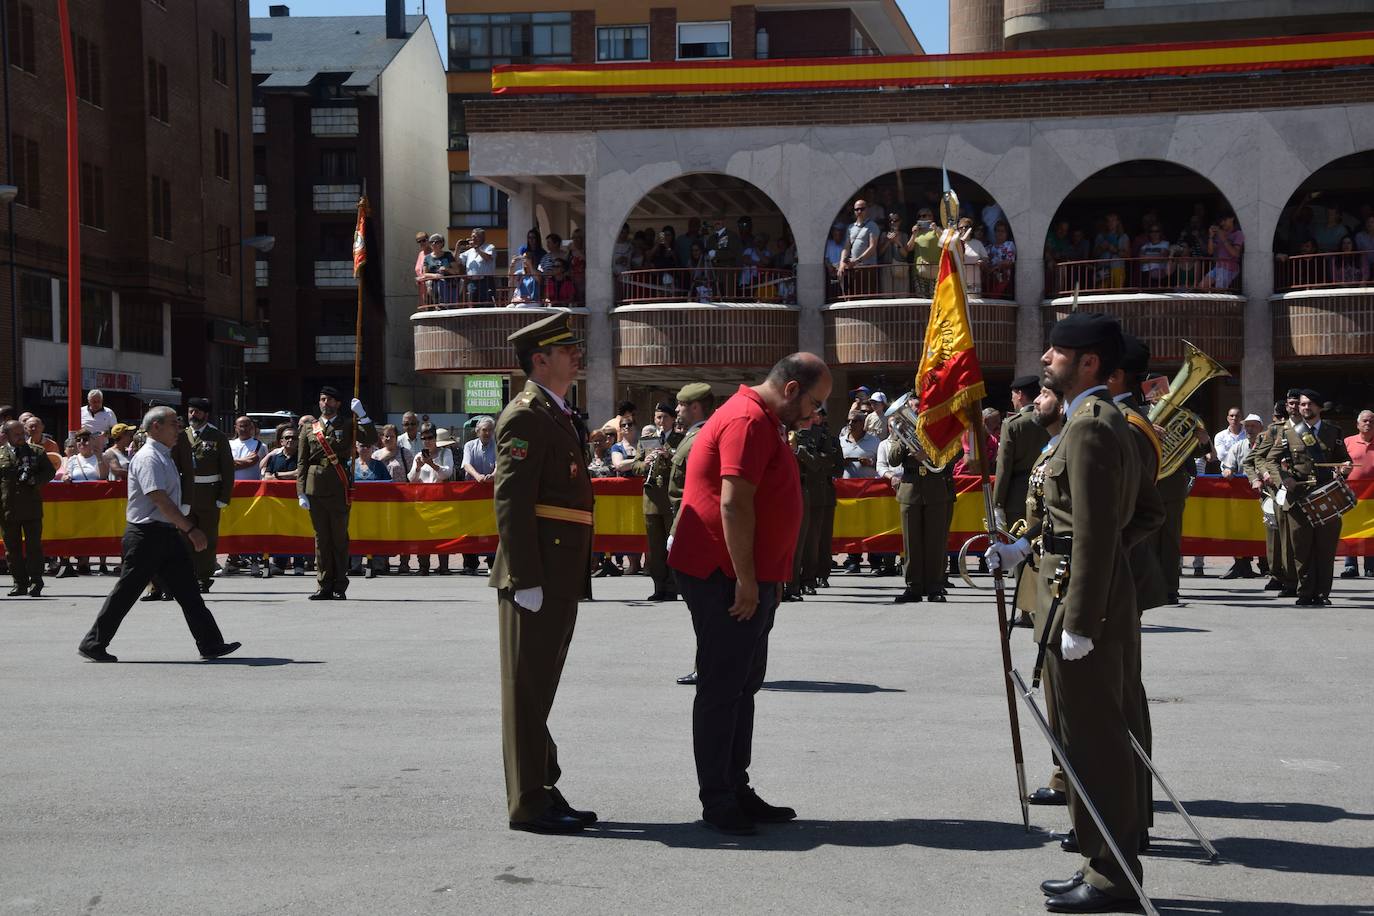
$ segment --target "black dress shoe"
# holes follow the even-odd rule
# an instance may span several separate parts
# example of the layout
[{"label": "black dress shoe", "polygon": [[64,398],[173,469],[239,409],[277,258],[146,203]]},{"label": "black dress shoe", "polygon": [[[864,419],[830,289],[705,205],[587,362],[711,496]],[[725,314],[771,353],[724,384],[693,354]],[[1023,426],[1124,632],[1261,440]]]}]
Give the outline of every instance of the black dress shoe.
[{"label": "black dress shoe", "polygon": [[202,658],[208,660],[219,658],[227,655],[242,647],[240,642],[228,642],[218,646],[203,650],[200,653]]},{"label": "black dress shoe", "polygon": [[1332,602],[1331,598],[1327,596],[1322,596],[1319,601],[1322,606],[1331,606]]},{"label": "black dress shoe", "polygon": [[707,828],[726,835],[736,836],[753,835],[757,833],[756,821],[748,817],[737,805],[722,809],[703,813],[702,824]]},{"label": "black dress shoe", "polygon": [[1310,598],[1304,597],[1300,597],[1296,599],[1295,606],[1304,607],[1320,606],[1321,604],[1320,599],[1314,597]]},{"label": "black dress shoe", "polygon": [[926,600],[937,603],[946,603],[946,593],[942,590],[939,591],[933,592],[928,595]]},{"label": "black dress shoe", "polygon": [[161,590],[157,589],[154,589],[147,594],[138,599],[143,602],[150,602],[162,600],[163,594]]},{"label": "black dress shoe", "polygon": [[1041,787],[1028,795],[1027,799],[1030,804],[1041,805],[1063,805],[1067,803],[1066,792],[1048,787]]},{"label": "black dress shoe", "polygon": [[199,583],[201,593],[204,594],[210,591],[214,583],[212,579],[202,579]]},{"label": "black dress shoe", "polygon": [[1033,622],[1031,618],[1028,614],[1022,613],[1016,619],[1013,624],[1014,627],[1021,628],[1033,628]]},{"label": "black dress shoe", "polygon": [[29,587],[28,591],[28,595],[35,598],[40,597],[44,588],[44,584],[43,580],[39,579],[33,582]]},{"label": "black dress shoe", "polygon": [[309,597],[308,600],[317,601],[334,599],[334,595],[332,591],[324,589],[319,589]]},{"label": "black dress shoe", "polygon": [[78,650],[78,654],[94,662],[113,663],[118,661],[117,657],[109,653],[105,649],[98,647],[79,646]]},{"label": "black dress shoe", "polygon": [[827,588],[831,588],[828,578],[820,578],[818,582],[819,587]]},{"label": "black dress shoe", "polygon": [[1060,849],[1065,852],[1072,853],[1080,853],[1080,848],[1076,837],[1076,833],[1073,829],[1063,834],[1052,834],[1052,837],[1059,839]]},{"label": "black dress shoe", "polygon": [[28,591],[28,586],[25,584],[19,584],[17,582],[7,594],[7,597],[17,597],[26,596]]},{"label": "black dress shoe", "polygon": [[767,823],[784,823],[795,819],[797,815],[795,810],[789,807],[771,805],[759,797],[751,787],[747,787],[737,793],[740,811],[748,818],[756,822]]},{"label": "black dress shoe", "polygon": [[572,817],[585,825],[590,825],[596,823],[598,819],[596,813],[591,811],[574,809],[555,786],[548,789],[551,799],[551,810]]},{"label": "black dress shoe", "polygon": [[1264,591],[1278,590],[1282,589],[1283,585],[1279,580],[1271,578],[1264,586]]},{"label": "black dress shoe", "polygon": [[1136,901],[1132,898],[1121,898],[1110,895],[1083,881],[1067,892],[1046,898],[1045,903],[1047,911],[1074,913],[1132,910],[1136,909]]},{"label": "black dress shoe", "polygon": [[813,596],[817,594],[817,588],[813,585],[807,584],[802,587],[802,591],[803,595],[808,595]]},{"label": "black dress shoe", "polygon": [[1072,890],[1084,881],[1082,871],[1076,871],[1069,879],[1061,880],[1047,880],[1041,883],[1040,887],[1045,896],[1056,896],[1064,894]]},{"label": "black dress shoe", "polygon": [[1221,579],[1226,580],[1231,580],[1239,578],[1243,575],[1238,568],[1233,565],[1226,573],[1221,576]]},{"label": "black dress shoe", "polygon": [[1358,569],[1354,567],[1350,567],[1344,569],[1339,575],[1340,578],[1347,579],[1358,578],[1359,574]]},{"label": "black dress shoe", "polygon": [[1283,598],[1290,598],[1297,597],[1297,590],[1294,588],[1282,587],[1278,593],[1278,597]]},{"label": "black dress shoe", "polygon": [[557,811],[551,806],[538,816],[530,820],[509,822],[510,829],[543,834],[567,834],[579,832],[586,826],[583,822],[570,815]]},{"label": "black dress shoe", "polygon": [[337,600],[342,601],[347,600],[346,592],[341,590],[333,590],[333,600]]},{"label": "black dress shoe", "polygon": [[676,683],[680,685],[693,686],[697,684],[698,680],[698,676],[696,670],[686,675],[676,678]]},{"label": "black dress shoe", "polygon": [[1178,593],[1170,593],[1166,595],[1166,604],[1171,605],[1178,605],[1180,601]]},{"label": "black dress shoe", "polygon": [[924,597],[918,591],[911,589],[906,589],[892,600],[894,604],[914,603],[918,603],[922,601]]}]

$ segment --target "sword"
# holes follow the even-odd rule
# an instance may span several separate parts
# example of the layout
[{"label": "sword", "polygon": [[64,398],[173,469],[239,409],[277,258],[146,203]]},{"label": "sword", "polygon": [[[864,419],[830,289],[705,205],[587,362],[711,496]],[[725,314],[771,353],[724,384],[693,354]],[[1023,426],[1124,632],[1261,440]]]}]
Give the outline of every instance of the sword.
[{"label": "sword", "polygon": [[1174,807],[1183,818],[1190,830],[1208,853],[1210,862],[1217,863],[1220,857],[1218,851],[1208,839],[1203,835],[1193,820],[1163,777],[1156,766],[1133,733],[1128,733],[1135,751],[1145,765],[1168,796]]},{"label": "sword", "polygon": [[1062,601],[1065,581],[1068,573],[1068,558],[1064,557],[1060,561],[1055,571],[1052,588],[1052,598],[1038,645],[1037,654],[1033,669],[1032,682],[1032,687],[1038,687],[1050,636],[1057,610]]}]

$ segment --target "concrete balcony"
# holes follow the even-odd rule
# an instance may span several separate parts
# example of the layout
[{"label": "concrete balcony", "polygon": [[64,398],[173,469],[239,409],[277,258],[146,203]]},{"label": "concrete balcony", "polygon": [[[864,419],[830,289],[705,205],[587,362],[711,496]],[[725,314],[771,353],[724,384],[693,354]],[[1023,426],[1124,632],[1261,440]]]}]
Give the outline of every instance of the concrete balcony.
[{"label": "concrete balcony", "polygon": [[767,368],[798,348],[798,309],[795,305],[764,303],[705,303],[682,301],[618,306],[612,313],[617,368],[647,368],[680,367],[699,369],[724,368]]},{"label": "concrete balcony", "polygon": [[571,312],[573,327],[579,331],[584,327],[586,308],[557,309],[550,307],[457,307],[420,310],[411,316],[414,333],[414,359],[416,371],[430,373],[461,373],[485,371],[511,372],[518,369],[516,356],[506,338],[515,331],[558,311]]},{"label": "concrete balcony", "polygon": [[1325,360],[1340,359],[1374,359],[1374,288],[1327,288],[1281,294],[1271,298],[1271,307],[1274,360],[1280,363],[1301,363],[1310,358]]},{"label": "concrete balcony", "polygon": [[[931,306],[930,299],[884,299],[836,301],[821,308],[826,335],[826,359],[833,366],[862,366],[892,364],[916,366],[919,362]],[[977,355],[984,368],[1010,368],[1015,364],[1017,304],[1003,300],[970,299],[969,307]]]},{"label": "concrete balcony", "polygon": [[[1077,296],[1077,307],[1079,311],[1101,312],[1117,317],[1125,330],[1139,336],[1150,347],[1152,364],[1177,367],[1185,355],[1182,342],[1185,338],[1215,360],[1230,367],[1239,365],[1244,354],[1244,320],[1245,300],[1242,296],[1224,293],[1182,292],[1143,292]],[[1045,334],[1053,323],[1069,315],[1074,307],[1074,297],[1064,296],[1046,302],[1042,310]]]}]

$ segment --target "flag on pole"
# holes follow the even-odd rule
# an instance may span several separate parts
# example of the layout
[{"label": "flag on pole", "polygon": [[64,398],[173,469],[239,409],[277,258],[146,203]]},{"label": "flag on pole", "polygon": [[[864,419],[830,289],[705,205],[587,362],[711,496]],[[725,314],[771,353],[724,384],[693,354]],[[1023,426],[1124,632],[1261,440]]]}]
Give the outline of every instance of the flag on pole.
[{"label": "flag on pole", "polygon": [[353,243],[353,273],[355,277],[360,276],[361,271],[366,262],[366,247],[365,220],[369,212],[369,206],[365,193],[358,203],[357,221]]},{"label": "flag on pole", "polygon": [[976,354],[964,288],[951,251],[952,239],[942,248],[936,287],[916,380],[916,392],[920,403],[915,433],[933,463],[939,464],[951,460],[960,449],[960,439],[966,427],[963,410],[986,397],[985,385]]}]

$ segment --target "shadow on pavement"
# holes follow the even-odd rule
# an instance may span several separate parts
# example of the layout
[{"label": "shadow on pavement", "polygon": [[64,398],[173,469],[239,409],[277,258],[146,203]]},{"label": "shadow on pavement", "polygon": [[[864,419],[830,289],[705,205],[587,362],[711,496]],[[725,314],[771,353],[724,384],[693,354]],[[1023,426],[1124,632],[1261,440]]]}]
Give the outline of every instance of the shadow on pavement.
[{"label": "shadow on pavement", "polygon": [[225,658],[194,660],[190,659],[176,660],[121,660],[119,664],[142,665],[198,665],[221,666],[266,667],[293,665],[318,665],[327,663],[321,660],[300,660],[276,657],[223,657]]},{"label": "shadow on pavement", "polygon": [[861,694],[893,692],[907,692],[899,688],[885,688],[872,684],[845,682],[788,680],[765,682],[762,686],[763,690],[811,693]]},{"label": "shadow on pavement", "polygon": [[994,851],[1038,848],[1053,841],[1046,831],[1026,832],[1020,823],[960,820],[909,819],[861,821],[802,820],[779,825],[760,825],[760,831],[756,836],[732,837],[717,834],[697,822],[675,823],[646,823],[605,821],[575,836],[582,838],[656,842],[671,848],[713,849],[741,849],[771,851],[809,851],[825,846],[868,848],[910,846],[949,850]]},{"label": "shadow on pavement", "polygon": [[1248,868],[1302,874],[1374,877],[1374,847],[1345,847],[1267,838],[1238,837],[1212,839],[1225,862],[1238,864]]},{"label": "shadow on pavement", "polygon": [[1186,900],[1152,898],[1152,902],[1161,914],[1198,914],[1202,916],[1289,916],[1307,914],[1327,916],[1374,916],[1374,905],[1348,904],[1300,904],[1287,902]]},{"label": "shadow on pavement", "polygon": [[1142,635],[1162,633],[1166,634],[1171,633],[1209,633],[1213,631],[1205,629],[1188,627],[1168,625],[1155,625],[1145,624],[1140,627]]},{"label": "shadow on pavement", "polygon": [[[1300,802],[1267,802],[1261,801],[1243,802],[1209,799],[1184,802],[1184,806],[1193,816],[1284,822],[1331,823],[1341,820],[1374,820],[1374,814],[1357,813],[1333,806]],[[1173,811],[1172,805],[1166,802],[1155,802],[1155,810],[1162,812]]]}]

